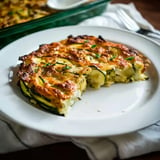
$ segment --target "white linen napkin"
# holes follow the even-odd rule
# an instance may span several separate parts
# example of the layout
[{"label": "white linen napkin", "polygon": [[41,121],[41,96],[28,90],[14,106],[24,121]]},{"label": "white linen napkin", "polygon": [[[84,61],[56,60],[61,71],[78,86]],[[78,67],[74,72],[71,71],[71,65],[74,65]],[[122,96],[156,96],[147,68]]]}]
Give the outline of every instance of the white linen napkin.
[{"label": "white linen napkin", "polygon": [[[85,149],[87,153],[91,160],[111,160],[116,157],[123,159],[132,157],[155,151],[160,151],[160,121],[151,126],[141,130],[135,132],[122,135],[105,137],[101,138],[77,138],[56,136],[43,133],[27,128],[16,123],[8,119],[1,113],[0,116],[0,153],[6,153],[36,147],[54,143],[71,141],[72,142],[81,148]],[[102,15],[83,21],[78,25],[95,25],[111,27],[116,28],[124,28],[124,25],[120,21],[115,11],[119,8],[123,8],[131,16],[142,26],[151,30],[155,30],[153,26],[143,18],[139,12],[138,12],[133,4],[126,5],[122,4],[109,4],[107,9]]]},{"label": "white linen napkin", "polygon": [[[132,3],[131,3],[127,5],[123,4],[109,4],[107,9],[106,10],[102,15],[94,17],[95,18],[88,19],[80,23],[79,25],[88,25],[105,26],[115,28],[127,30],[125,26],[119,18],[119,16],[116,11],[121,8],[122,9],[138,24],[141,28],[147,29],[155,32],[156,33],[160,34],[160,31],[155,29],[147,20],[143,18],[139,11],[136,9],[134,4]],[[160,43],[160,40],[158,40],[159,41]]]}]

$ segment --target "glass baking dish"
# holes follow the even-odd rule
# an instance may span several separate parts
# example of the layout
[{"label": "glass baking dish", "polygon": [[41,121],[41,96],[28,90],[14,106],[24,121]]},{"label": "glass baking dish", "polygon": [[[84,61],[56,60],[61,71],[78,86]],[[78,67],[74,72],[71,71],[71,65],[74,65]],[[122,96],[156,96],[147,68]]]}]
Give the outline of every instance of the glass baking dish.
[{"label": "glass baking dish", "polygon": [[96,16],[102,13],[106,8],[110,0],[97,0],[86,4],[79,7],[68,10],[58,12],[38,19],[32,20],[31,21],[19,24],[17,24],[13,26],[2,29],[0,29],[0,48],[4,47],[4,46],[13,41],[21,37],[31,33],[45,29],[61,26],[74,25],[75,25],[83,20]]}]

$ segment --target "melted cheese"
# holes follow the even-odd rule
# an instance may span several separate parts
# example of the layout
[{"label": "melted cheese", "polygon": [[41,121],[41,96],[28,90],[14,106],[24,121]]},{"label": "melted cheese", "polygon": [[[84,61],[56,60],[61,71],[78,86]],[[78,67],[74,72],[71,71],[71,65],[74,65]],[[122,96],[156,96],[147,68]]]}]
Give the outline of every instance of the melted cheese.
[{"label": "melted cheese", "polygon": [[50,104],[55,107],[58,108],[59,112],[65,114],[68,107],[74,103],[80,97],[82,93],[86,88],[88,83],[93,87],[98,88],[102,86],[102,85],[109,86],[114,83],[118,83],[120,82],[127,83],[131,81],[144,80],[147,78],[145,72],[147,64],[146,59],[141,53],[136,50],[125,45],[107,41],[102,38],[101,36],[97,37],[84,35],[85,36],[78,36],[76,37],[70,36],[66,39],[59,42],[54,42],[50,44],[41,45],[38,50],[34,51],[27,55],[20,57],[22,64],[21,64],[18,72],[18,76],[21,81],[25,82],[27,88],[34,90],[34,92],[43,97],[50,100]]}]

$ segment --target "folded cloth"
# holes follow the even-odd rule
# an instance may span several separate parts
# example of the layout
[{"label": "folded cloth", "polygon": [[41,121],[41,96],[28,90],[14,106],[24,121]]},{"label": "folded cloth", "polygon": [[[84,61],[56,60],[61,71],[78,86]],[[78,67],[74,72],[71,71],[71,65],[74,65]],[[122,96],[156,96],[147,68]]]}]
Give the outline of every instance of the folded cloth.
[{"label": "folded cloth", "polygon": [[109,4],[107,9],[106,10],[102,15],[94,17],[95,18],[88,19],[79,24],[82,25],[88,25],[105,26],[115,28],[122,29],[126,29],[125,25],[122,22],[119,18],[119,16],[116,11],[119,9],[122,9],[136,22],[141,28],[150,30],[156,33],[160,34],[160,31],[155,29],[146,19],[144,19],[140,13],[135,7],[133,3],[131,3],[127,5],[123,4]]},{"label": "folded cloth", "polygon": [[[35,147],[50,144],[69,141],[72,142],[81,148],[85,149],[87,153],[91,160],[111,160],[117,157],[123,159],[132,157],[136,156],[155,151],[160,151],[160,122],[141,130],[126,134],[115,136],[104,137],[98,138],[80,138],[64,137],[58,136],[42,133],[20,125],[6,118],[1,112],[0,117],[0,153],[6,153]],[[126,5],[122,4],[109,4],[108,8],[102,15],[83,21],[78,25],[95,25],[111,27],[116,28],[124,28],[124,25],[120,21],[115,11],[119,8],[122,8],[133,18],[142,26],[151,30],[155,30],[153,26],[143,18],[139,12],[138,12],[133,4]]]}]

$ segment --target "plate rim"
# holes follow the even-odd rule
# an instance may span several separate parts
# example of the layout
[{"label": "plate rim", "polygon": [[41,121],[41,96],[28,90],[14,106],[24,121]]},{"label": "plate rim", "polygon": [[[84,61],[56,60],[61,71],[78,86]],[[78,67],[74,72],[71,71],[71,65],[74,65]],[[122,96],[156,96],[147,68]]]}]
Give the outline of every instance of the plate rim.
[{"label": "plate rim", "polygon": [[[30,124],[25,124],[19,121],[14,118],[9,116],[8,114],[4,113],[2,108],[4,108],[0,106],[0,111],[8,117],[14,121],[29,128],[36,129],[36,130],[52,134],[60,135],[65,136],[82,137],[97,137],[112,135],[119,135],[117,134],[127,133],[135,131],[135,128],[133,127],[125,130],[125,132],[124,131],[120,131],[116,130],[114,133],[114,131],[110,131],[110,133],[100,133],[102,134],[98,133],[100,132],[92,133],[93,134],[85,132],[84,134],[79,134],[79,133],[74,131],[74,133],[65,133],[65,134],[60,131],[54,132],[56,131],[46,131],[45,129],[39,128],[35,126],[34,127],[29,125]],[[15,41],[9,44],[0,50],[1,51],[7,50],[7,49],[11,47],[12,49],[12,45],[14,45],[20,41],[22,41],[26,39],[26,37],[32,37],[30,36],[41,34],[43,32],[45,32],[65,29],[70,28],[96,28],[101,28],[109,30],[115,31],[115,30],[119,32],[125,33],[136,36],[137,38],[137,36],[147,40],[148,41],[153,43],[159,46],[160,48],[160,44],[157,42],[146,37],[142,35],[136,34],[138,33],[134,33],[121,29],[116,29],[108,27],[92,26],[63,26],[65,27],[60,27],[44,30],[40,31],[30,34],[18,39]],[[143,127],[142,126],[136,129],[137,130],[146,127],[149,125],[153,124],[153,120],[149,122],[147,120],[147,125],[143,125]],[[143,111],[144,107],[143,106],[140,110],[142,109]],[[72,127],[73,124],[68,124]],[[149,114],[148,112],[151,110],[149,110],[148,109],[147,114]],[[139,113],[137,113],[137,116],[139,116]],[[159,93],[159,89],[158,87],[158,91]],[[156,120],[158,121],[160,118]],[[127,119],[127,114],[126,117]],[[156,121],[155,119],[154,122]],[[143,112],[142,110],[141,112]],[[61,117],[60,119],[62,119]],[[94,123],[96,123],[95,121]],[[100,126],[99,128],[101,128]]]}]

